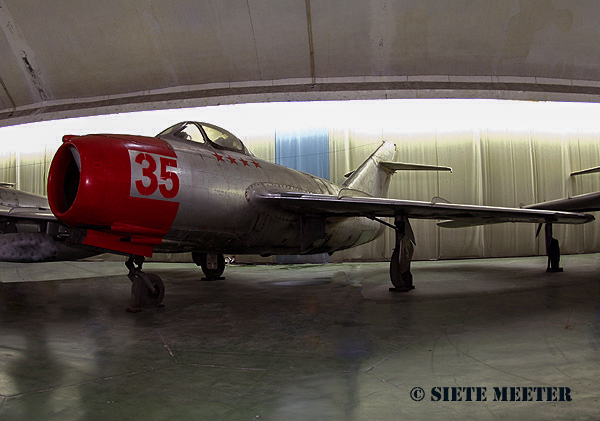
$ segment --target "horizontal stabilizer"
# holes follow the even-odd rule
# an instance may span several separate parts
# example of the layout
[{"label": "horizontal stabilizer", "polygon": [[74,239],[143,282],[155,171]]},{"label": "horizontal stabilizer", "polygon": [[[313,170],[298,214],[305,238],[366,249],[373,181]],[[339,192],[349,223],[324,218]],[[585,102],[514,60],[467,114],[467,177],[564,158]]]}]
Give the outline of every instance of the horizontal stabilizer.
[{"label": "horizontal stabilizer", "polygon": [[[391,173],[398,171],[444,171],[453,172],[452,167],[440,166],[426,165],[409,163],[405,163],[386,161],[382,161],[378,163],[382,168]],[[346,178],[352,175],[354,171],[344,174]]]},{"label": "horizontal stabilizer", "polygon": [[452,172],[452,168],[445,166],[439,166],[427,165],[408,163],[392,162],[388,161],[383,161],[378,164],[385,169],[391,172],[398,171],[445,171]]},{"label": "horizontal stabilizer", "polygon": [[581,175],[585,174],[594,173],[600,172],[600,166],[592,168],[591,168],[574,172],[570,173],[570,176]]}]

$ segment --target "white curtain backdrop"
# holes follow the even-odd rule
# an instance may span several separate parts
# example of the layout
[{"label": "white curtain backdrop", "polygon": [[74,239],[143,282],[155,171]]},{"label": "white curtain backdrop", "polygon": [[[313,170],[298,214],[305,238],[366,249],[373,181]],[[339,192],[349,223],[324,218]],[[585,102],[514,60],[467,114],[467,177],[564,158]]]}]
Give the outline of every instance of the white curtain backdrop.
[{"label": "white curtain backdrop", "polygon": [[[400,172],[394,175],[390,189],[390,197],[395,198],[429,201],[438,196],[455,203],[512,207],[586,193],[600,190],[600,178],[597,174],[569,177],[569,172],[600,165],[600,134],[591,130],[574,130],[565,132],[524,129],[517,130],[480,128],[448,130],[434,129],[416,131],[383,129],[355,129],[329,129],[330,180],[339,183],[343,182],[345,174],[355,169],[384,139],[396,143],[398,150],[397,161],[452,166],[455,172]],[[457,229],[438,228],[434,221],[413,220],[412,224],[417,242],[414,258],[418,260],[537,255],[546,253],[542,237],[535,239],[536,226],[532,224],[505,224]],[[47,144],[29,145],[25,151],[0,151],[0,182],[15,183],[17,188],[39,194],[46,194],[46,182],[51,159],[61,140],[52,138]],[[578,226],[554,225],[555,238],[559,239],[562,253],[600,252],[599,222]],[[385,234],[375,242],[357,248],[335,253],[331,261],[360,260],[386,260],[390,258],[394,245],[394,235],[387,228]],[[267,129],[262,133],[253,132],[251,136],[239,135],[259,158],[275,161],[275,129]]]},{"label": "white curtain backdrop", "polygon": [[[330,131],[331,180],[338,182],[343,181],[343,173],[351,171],[382,140],[392,141],[398,146],[398,161],[451,166],[455,172],[398,172],[393,178],[390,189],[390,198],[431,201],[436,195],[454,203],[513,207],[596,191],[600,191],[600,176],[568,177],[571,171],[600,165],[600,134],[583,131],[563,132],[559,133],[527,130],[494,130],[480,128],[449,131],[396,132],[383,130],[378,133],[347,129]],[[521,256],[545,254],[544,237],[535,238],[535,224],[501,224],[457,229],[439,228],[434,221],[413,220],[411,224],[415,232],[417,243],[414,260],[483,257]],[[555,238],[559,239],[562,253],[600,252],[599,223],[575,226],[554,225]],[[334,254],[331,261],[389,259],[394,246],[394,238],[390,229],[383,237],[372,243],[353,249]]]},{"label": "white curtain backdrop", "polygon": [[46,183],[51,161],[57,147],[53,145],[41,145],[39,152],[28,152],[0,151],[0,182],[11,183],[18,189],[37,194],[46,195]]}]

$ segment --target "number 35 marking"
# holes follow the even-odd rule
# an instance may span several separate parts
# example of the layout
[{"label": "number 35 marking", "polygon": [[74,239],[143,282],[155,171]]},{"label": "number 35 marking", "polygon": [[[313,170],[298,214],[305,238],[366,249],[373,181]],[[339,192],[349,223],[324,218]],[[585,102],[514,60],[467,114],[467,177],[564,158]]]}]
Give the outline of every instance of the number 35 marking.
[{"label": "number 35 marking", "polygon": [[161,155],[130,150],[131,168],[131,196],[138,197],[143,197],[155,199],[172,199],[178,194],[180,185],[178,174],[178,164],[176,158],[166,157]]}]

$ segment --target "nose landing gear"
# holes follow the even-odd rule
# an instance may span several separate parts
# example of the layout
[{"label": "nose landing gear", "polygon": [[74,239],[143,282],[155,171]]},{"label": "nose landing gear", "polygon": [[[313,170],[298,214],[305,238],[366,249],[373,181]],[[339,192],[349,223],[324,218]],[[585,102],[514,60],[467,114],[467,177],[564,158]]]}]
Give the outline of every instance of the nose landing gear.
[{"label": "nose landing gear", "polygon": [[165,293],[165,288],[162,280],[157,274],[142,272],[142,266],[144,261],[144,257],[131,255],[125,264],[129,271],[128,276],[132,283],[131,293],[132,307],[127,309],[131,311],[140,311],[144,308],[153,308],[160,307]]}]

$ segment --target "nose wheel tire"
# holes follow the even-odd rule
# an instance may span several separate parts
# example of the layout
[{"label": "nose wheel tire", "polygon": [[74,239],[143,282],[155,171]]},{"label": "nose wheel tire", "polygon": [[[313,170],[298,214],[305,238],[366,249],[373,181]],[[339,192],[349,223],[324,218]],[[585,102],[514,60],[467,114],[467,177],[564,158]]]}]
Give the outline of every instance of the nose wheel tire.
[{"label": "nose wheel tire", "polygon": [[143,272],[138,274],[133,281],[131,290],[133,303],[133,308],[156,307],[160,306],[165,294],[165,288],[162,279],[156,274]]}]

